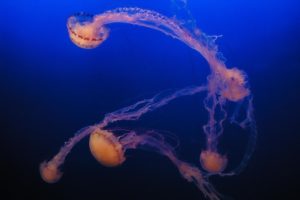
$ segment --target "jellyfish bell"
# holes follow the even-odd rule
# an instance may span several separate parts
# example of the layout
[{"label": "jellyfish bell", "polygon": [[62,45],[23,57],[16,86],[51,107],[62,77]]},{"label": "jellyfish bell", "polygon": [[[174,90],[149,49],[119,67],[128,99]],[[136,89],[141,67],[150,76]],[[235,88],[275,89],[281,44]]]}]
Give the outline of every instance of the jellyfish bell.
[{"label": "jellyfish bell", "polygon": [[98,162],[107,167],[114,167],[122,164],[125,160],[124,151],[122,146],[117,137],[114,136],[114,134],[108,131],[99,129],[98,128],[92,132],[90,136],[89,145],[91,153]]},{"label": "jellyfish bell", "polygon": [[72,16],[68,19],[67,25],[69,36],[72,42],[76,45],[81,48],[88,49],[92,49],[97,47],[104,42],[107,38],[109,34],[109,30],[103,26],[99,26],[99,24],[95,22],[94,17],[95,16],[90,14],[84,13],[79,13]]},{"label": "jellyfish bell", "polygon": [[246,87],[246,83],[245,78],[246,80],[246,75],[241,71],[235,68],[231,68],[233,69],[226,69],[224,73],[223,74],[223,86],[221,90],[221,95],[225,98],[231,101],[236,102],[237,102],[244,99],[244,98],[250,94],[250,92],[248,88]]},{"label": "jellyfish bell", "polygon": [[59,181],[63,174],[54,163],[50,162],[42,162],[40,165],[40,171],[41,177],[45,182],[50,183],[57,183],[55,182]]},{"label": "jellyfish bell", "polygon": [[203,168],[210,173],[215,174],[222,172],[226,167],[227,165],[227,161],[228,161],[226,157],[221,155],[217,152],[210,150],[204,150],[206,151],[202,151],[200,155],[200,162]]}]

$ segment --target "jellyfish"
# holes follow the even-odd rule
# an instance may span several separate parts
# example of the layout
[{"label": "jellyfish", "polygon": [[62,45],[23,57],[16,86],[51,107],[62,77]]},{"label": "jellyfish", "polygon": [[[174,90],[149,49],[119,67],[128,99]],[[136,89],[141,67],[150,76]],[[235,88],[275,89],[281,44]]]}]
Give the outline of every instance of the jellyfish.
[{"label": "jellyfish", "polygon": [[[236,67],[228,68],[224,60],[220,58],[220,53],[215,41],[219,36],[208,36],[198,28],[194,26],[191,30],[174,18],[169,18],[155,11],[138,8],[124,7],[111,10],[95,15],[84,13],[79,13],[72,16],[67,20],[67,27],[71,41],[80,48],[89,49],[95,48],[102,44],[109,36],[109,24],[116,23],[126,23],[141,26],[159,31],[172,38],[177,39],[196,51],[205,58],[211,70],[206,84],[202,86],[192,86],[181,89],[164,91],[151,98],[145,99],[105,115],[100,122],[86,127],[80,130],[71,138],[65,144],[53,158],[40,164],[40,173],[43,180],[49,183],[56,183],[63,175],[61,169],[66,157],[74,146],[85,137],[90,136],[89,144],[90,150],[95,159],[104,166],[111,167],[122,165],[126,160],[126,149],[145,149],[150,150],[168,158],[176,167],[184,179],[195,184],[200,191],[210,200],[219,200],[222,196],[214,188],[209,180],[210,176],[230,176],[239,174],[245,169],[255,148],[257,131],[253,111],[253,99],[247,79],[246,73]],[[199,161],[197,165],[179,159],[173,146],[164,140],[164,135],[157,131],[146,131],[142,132],[133,130],[118,135],[107,127],[118,121],[137,121],[144,115],[166,105],[171,101],[184,96],[191,96],[205,91],[206,96],[203,102],[204,106],[208,113],[208,121],[203,127],[205,138],[205,145],[199,153]],[[219,141],[224,133],[223,124],[227,120],[233,125],[237,125],[248,132],[249,138],[244,154],[239,164],[233,169],[227,169],[228,157],[219,151]],[[229,121],[229,113],[225,105],[230,104],[237,105]]]},{"label": "jellyfish", "polygon": [[98,162],[107,167],[112,167],[120,165],[125,161],[124,150],[125,148],[111,132],[104,130],[99,129],[95,129],[90,135],[89,146],[92,154]]},{"label": "jellyfish", "polygon": [[95,28],[91,22],[93,21],[93,15],[81,12],[74,15],[74,17],[69,19],[69,21],[68,26],[67,26],[70,38],[74,44],[81,48],[90,49],[94,48],[98,46],[104,41],[105,41],[109,34],[109,30],[105,27],[101,27]]}]

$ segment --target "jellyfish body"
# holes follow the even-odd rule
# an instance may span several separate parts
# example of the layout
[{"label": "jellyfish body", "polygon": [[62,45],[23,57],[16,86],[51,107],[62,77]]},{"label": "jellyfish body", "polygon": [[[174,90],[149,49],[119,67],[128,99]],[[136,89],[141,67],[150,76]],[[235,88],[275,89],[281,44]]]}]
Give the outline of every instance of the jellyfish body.
[{"label": "jellyfish body", "polygon": [[106,28],[102,26],[97,26],[96,28],[94,21],[94,16],[89,14],[83,13],[77,13],[79,14],[74,15],[68,19],[67,26],[69,34],[69,36],[72,42],[76,45],[81,48],[87,49],[91,49],[95,48],[105,41],[109,34],[109,30]]},{"label": "jellyfish body", "polygon": [[221,155],[217,152],[209,150],[205,150],[207,151],[202,151],[200,155],[200,162],[203,168],[208,172],[212,174],[216,174],[221,172],[226,168],[228,160],[227,160],[226,156],[223,156]]},{"label": "jellyfish body", "polygon": [[42,162],[40,165],[40,173],[43,180],[48,183],[57,183],[55,182],[59,181],[63,174],[62,173],[58,168],[56,164],[52,162],[46,163],[48,162]]},{"label": "jellyfish body", "polygon": [[122,146],[119,142],[117,138],[110,132],[105,130],[102,130],[97,128],[97,129],[90,134],[90,138],[89,143],[90,150],[95,159],[104,166],[109,167],[114,167],[119,165],[123,163],[125,160],[124,152]]},{"label": "jellyfish body", "polygon": [[246,82],[245,79],[245,74],[241,71],[235,68],[231,68],[233,69],[227,69],[224,74],[224,79],[223,84],[221,84],[222,87],[221,92],[220,92],[223,97],[231,101],[236,102],[242,100],[250,94],[249,88],[245,87]]}]

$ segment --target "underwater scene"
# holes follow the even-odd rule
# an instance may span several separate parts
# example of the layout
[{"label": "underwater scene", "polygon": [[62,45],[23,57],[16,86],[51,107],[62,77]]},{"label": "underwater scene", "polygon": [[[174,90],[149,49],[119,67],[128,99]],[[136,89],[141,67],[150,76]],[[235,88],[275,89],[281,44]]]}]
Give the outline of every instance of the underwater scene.
[{"label": "underwater scene", "polygon": [[3,172],[2,180],[5,199],[63,199],[158,200],[163,199],[182,200],[250,200],[297,199],[300,157],[300,138],[298,128],[300,108],[300,2],[291,0],[242,1],[200,0],[142,0],[30,1],[13,0],[0,2],[0,58],[1,152]]}]

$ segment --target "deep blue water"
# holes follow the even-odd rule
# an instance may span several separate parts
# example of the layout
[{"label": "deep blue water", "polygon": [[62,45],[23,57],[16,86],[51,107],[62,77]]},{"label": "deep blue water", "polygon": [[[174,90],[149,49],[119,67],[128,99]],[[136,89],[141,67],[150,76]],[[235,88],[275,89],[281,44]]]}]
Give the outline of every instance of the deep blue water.
[{"label": "deep blue water", "polygon": [[[66,25],[67,18],[74,13],[80,11],[98,13],[120,6],[136,6],[156,10],[170,17],[170,2],[165,0],[137,1],[98,0],[80,1],[28,1],[13,0],[0,2],[0,87],[1,129],[1,159],[3,191],[12,199],[183,199],[202,199],[202,194],[194,186],[184,181],[169,161],[164,158],[148,152],[130,152],[128,159],[121,167],[110,169],[100,166],[89,153],[87,139],[78,144],[67,159],[64,169],[64,177],[59,183],[52,185],[45,184],[39,177],[38,166],[40,162],[51,157],[59,150],[60,146],[80,128],[98,122],[107,113],[168,88],[181,88],[189,85],[205,83],[209,69],[204,59],[198,53],[179,42],[155,31],[130,25],[116,24],[110,26],[111,32],[109,37],[98,49],[86,50],[78,48],[69,40]],[[188,5],[199,27],[208,34],[220,34],[224,36],[216,41],[227,60],[227,66],[240,68],[247,73],[254,98],[254,104],[259,136],[256,149],[248,167],[241,175],[227,178],[216,178],[212,180],[218,190],[222,193],[237,199],[289,199],[296,193],[299,158],[299,139],[300,63],[300,3],[296,1],[282,0],[264,1],[254,0],[250,1],[190,0]],[[201,127],[206,121],[206,113],[202,106],[202,95],[181,99],[158,111],[153,113],[135,125],[172,131],[181,139],[180,156],[195,163],[202,144]],[[237,149],[243,138],[233,136],[229,134],[227,142]]]}]

